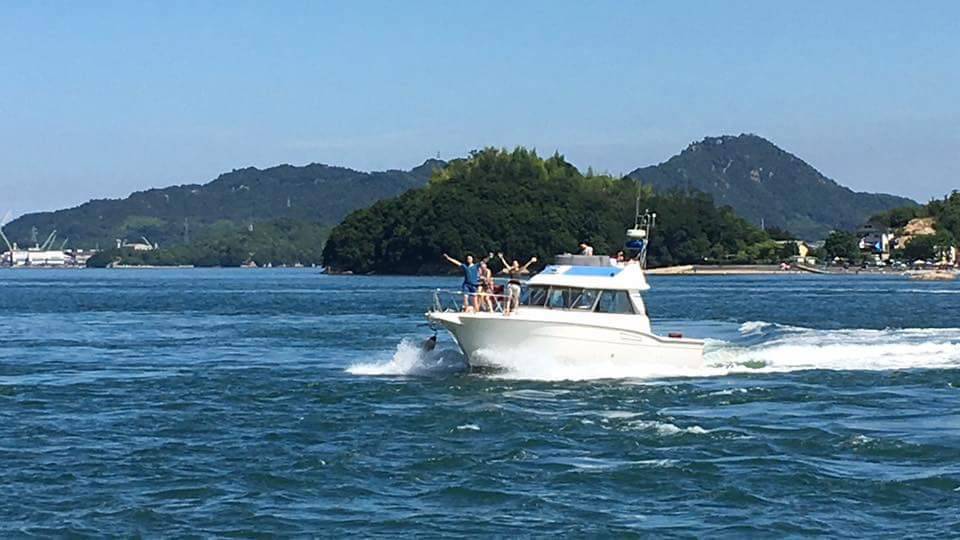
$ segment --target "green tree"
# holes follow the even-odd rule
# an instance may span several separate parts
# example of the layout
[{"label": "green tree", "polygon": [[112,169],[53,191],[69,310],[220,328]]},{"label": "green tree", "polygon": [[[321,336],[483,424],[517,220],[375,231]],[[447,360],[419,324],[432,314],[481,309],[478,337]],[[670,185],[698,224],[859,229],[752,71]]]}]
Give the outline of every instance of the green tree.
[{"label": "green tree", "polygon": [[757,255],[776,257],[763,250],[744,251],[756,244],[769,242],[769,236],[736,216],[730,207],[716,207],[708,195],[676,191],[656,193],[632,180],[601,175],[585,177],[558,152],[545,160],[523,147],[510,151],[490,148],[473,152],[468,159],[454,161],[436,173],[427,186],[352,213],[332,231],[323,253],[324,263],[336,270],[405,274],[447,272],[449,266],[441,260],[441,253],[480,255],[499,251],[521,258],[537,256],[543,261],[557,253],[574,251],[581,240],[593,245],[596,253],[615,254],[623,245],[625,228],[633,223],[636,197],[640,195],[641,207],[656,211],[660,217],[650,242],[649,262],[653,265],[699,263],[707,259],[724,261],[742,251],[747,258]]},{"label": "green tree", "polygon": [[766,227],[765,231],[771,239],[780,241],[789,240],[795,240],[797,237],[789,231],[775,226]]},{"label": "green tree", "polygon": [[903,250],[903,255],[907,260],[912,261],[920,259],[930,261],[937,261],[946,258],[949,249],[954,243],[953,235],[943,229],[934,234],[915,236],[906,244]]},{"label": "green tree", "polygon": [[828,259],[832,260],[838,258],[854,263],[858,262],[862,259],[858,239],[851,233],[843,231],[832,231],[825,240],[824,247],[824,252]]},{"label": "green tree", "polygon": [[779,251],[778,256],[781,261],[788,261],[799,255],[799,249],[795,241],[785,241],[780,247]]}]

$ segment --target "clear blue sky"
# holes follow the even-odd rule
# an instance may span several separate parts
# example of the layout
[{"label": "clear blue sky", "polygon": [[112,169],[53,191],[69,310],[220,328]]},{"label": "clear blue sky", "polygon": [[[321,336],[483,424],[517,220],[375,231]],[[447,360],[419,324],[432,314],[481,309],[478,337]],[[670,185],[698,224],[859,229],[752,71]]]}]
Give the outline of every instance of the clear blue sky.
[{"label": "clear blue sky", "polygon": [[321,162],[366,170],[412,167],[430,156],[457,157],[482,146],[532,146],[546,154],[558,149],[579,167],[619,173],[663,161],[702,136],[753,132],[802,157],[830,177],[857,190],[880,190],[925,200],[960,187],[960,2],[797,1],[597,2],[179,2],[4,2],[0,12],[0,215],[76,205],[92,197],[121,197],[137,189],[209,180],[236,167]]}]

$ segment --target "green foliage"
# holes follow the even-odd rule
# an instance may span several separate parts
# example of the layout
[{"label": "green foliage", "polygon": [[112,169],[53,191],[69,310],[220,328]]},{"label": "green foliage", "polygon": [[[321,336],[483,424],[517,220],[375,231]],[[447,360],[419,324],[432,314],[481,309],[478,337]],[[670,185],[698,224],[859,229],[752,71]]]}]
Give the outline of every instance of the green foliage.
[{"label": "green foliage", "polygon": [[906,245],[902,251],[902,257],[908,261],[912,261],[920,259],[930,261],[938,261],[947,257],[948,250],[955,242],[952,234],[944,230],[938,230],[936,234],[921,235],[913,237]]},{"label": "green foliage", "polygon": [[892,209],[888,211],[873,216],[869,219],[869,223],[879,226],[889,228],[896,229],[904,227],[909,221],[915,218],[928,217],[929,213],[926,206],[906,206]]},{"label": "green foliage", "polygon": [[776,226],[766,227],[765,231],[771,239],[781,241],[790,240],[794,240],[798,237],[789,231]]},{"label": "green foliage", "polygon": [[825,257],[831,260],[838,258],[854,263],[859,263],[862,257],[859,247],[859,241],[857,237],[851,233],[844,231],[833,231],[826,237],[823,249]]},{"label": "green foliage", "polygon": [[[471,153],[469,159],[454,161],[434,175],[428,186],[352,213],[332,231],[323,253],[326,266],[342,271],[410,274],[448,271],[451,266],[440,258],[445,251],[456,257],[502,251],[509,257],[524,259],[534,255],[544,260],[558,253],[575,251],[581,240],[593,245],[596,253],[615,253],[623,245],[624,229],[633,222],[638,185],[634,180],[601,176],[585,177],[558,153],[545,160],[523,147],[510,151],[489,148]],[[776,259],[778,247],[760,230],[737,217],[730,207],[715,207],[710,197],[702,193],[654,192],[648,187],[641,189],[641,206],[658,212],[658,226],[653,231],[649,261],[653,266],[724,261],[750,262]]]},{"label": "green foliage", "polygon": [[742,216],[754,224],[760,224],[762,220],[769,226],[790,230],[803,239],[820,239],[832,229],[850,230],[861,225],[871,215],[891,208],[917,205],[909,199],[884,194],[858,193],[836,183],[800,159],[759,136],[745,134],[738,136],[708,137],[661,164],[634,170],[629,176],[653,185],[657,190],[668,189],[696,190],[711,194],[719,204],[729,204]]},{"label": "green foliage", "polygon": [[104,267],[109,264],[166,266],[179,265],[236,267],[251,261],[260,266],[271,264],[275,266],[301,264],[305,265],[320,264],[322,260],[322,249],[330,228],[315,223],[286,219],[255,224],[252,231],[247,228],[228,227],[223,222],[189,245],[181,244],[149,251],[136,251],[130,248],[104,250],[98,253],[87,262],[89,267]]},{"label": "green foliage", "polygon": [[778,253],[779,257],[782,261],[787,261],[799,255],[799,249],[795,241],[787,241],[781,245]]},{"label": "green foliage", "polygon": [[926,212],[935,218],[937,230],[948,233],[952,239],[956,239],[960,238],[960,192],[955,190],[941,200],[932,200],[926,206]]}]

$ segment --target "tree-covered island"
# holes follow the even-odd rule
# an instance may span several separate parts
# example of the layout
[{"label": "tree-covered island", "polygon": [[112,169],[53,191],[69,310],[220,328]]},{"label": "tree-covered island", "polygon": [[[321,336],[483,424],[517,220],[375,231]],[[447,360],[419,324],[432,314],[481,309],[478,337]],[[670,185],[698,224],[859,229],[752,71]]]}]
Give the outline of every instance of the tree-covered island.
[{"label": "tree-covered island", "polygon": [[579,242],[589,242],[598,253],[615,253],[623,246],[624,230],[633,223],[636,200],[639,192],[642,208],[648,208],[660,217],[651,237],[649,261],[652,266],[716,262],[735,263],[774,263],[790,256],[789,248],[775,242],[767,233],[738,217],[730,207],[716,207],[709,196],[698,192],[656,192],[636,180],[605,175],[584,174],[557,153],[546,159],[523,147],[510,151],[488,147],[435,171],[428,185],[354,212],[332,230],[323,252],[324,264],[333,271],[360,273],[401,274],[430,274],[448,271],[442,253],[472,254],[505,253],[510,257],[550,259],[554,254],[575,251]]}]

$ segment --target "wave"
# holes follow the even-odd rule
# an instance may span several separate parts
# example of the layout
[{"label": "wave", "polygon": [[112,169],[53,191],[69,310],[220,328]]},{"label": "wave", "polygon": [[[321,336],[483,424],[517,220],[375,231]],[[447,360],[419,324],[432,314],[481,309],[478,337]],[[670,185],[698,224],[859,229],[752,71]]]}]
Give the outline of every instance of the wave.
[{"label": "wave", "polygon": [[921,368],[960,368],[960,328],[868,329],[850,329],[822,330],[760,322],[748,322],[740,326],[740,333],[748,344],[741,344],[736,340],[705,348],[705,360],[708,366],[725,368],[732,372],[775,372],[811,369],[842,370],[887,370]]},{"label": "wave", "polygon": [[462,354],[457,351],[439,348],[429,351],[422,349],[421,342],[405,337],[397,346],[395,351],[391,358],[378,362],[352,364],[345,371],[355,375],[392,376],[422,376],[448,373],[466,370],[466,363]]},{"label": "wave", "polygon": [[[825,330],[783,325],[762,321],[751,321],[741,324],[736,332],[721,339],[706,339],[704,365],[696,368],[685,368],[640,361],[629,363],[600,358],[571,361],[553,358],[538,350],[477,351],[487,363],[496,364],[497,370],[485,374],[491,378],[526,380],[567,380],[696,378],[748,373],[771,373],[810,370],[879,370],[960,368],[960,328],[872,329],[843,329]],[[415,340],[403,339],[391,358],[379,362],[354,364],[346,370],[355,375],[385,375],[418,376],[460,372],[466,369],[466,362],[458,349],[438,347],[435,351],[424,351]]]}]

